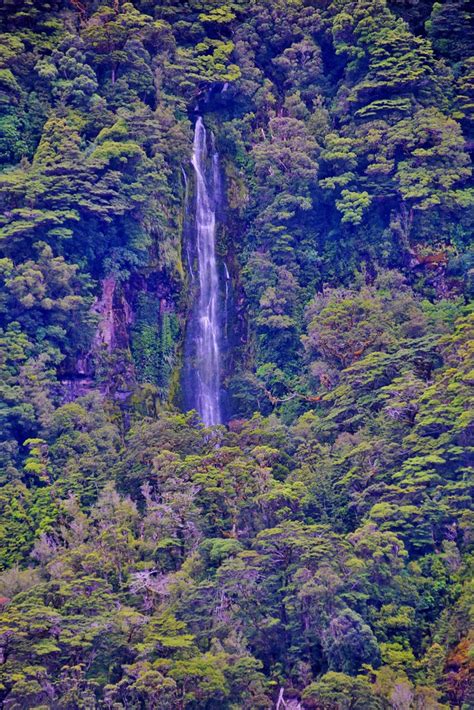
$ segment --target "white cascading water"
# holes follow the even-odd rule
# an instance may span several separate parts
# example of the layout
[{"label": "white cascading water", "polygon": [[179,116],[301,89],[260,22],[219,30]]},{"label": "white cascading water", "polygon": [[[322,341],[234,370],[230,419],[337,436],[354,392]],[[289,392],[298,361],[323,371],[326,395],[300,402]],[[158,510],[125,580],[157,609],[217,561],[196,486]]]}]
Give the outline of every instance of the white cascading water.
[{"label": "white cascading water", "polygon": [[216,203],[220,187],[218,165],[218,157],[216,153],[212,156],[212,170],[207,170],[207,135],[202,119],[198,117],[195,128],[192,162],[196,178],[196,210],[195,217],[197,264],[199,283],[199,294],[197,308],[195,367],[196,367],[196,408],[206,426],[221,424],[220,387],[220,326],[218,305],[219,299],[219,283],[215,251],[216,215]]}]

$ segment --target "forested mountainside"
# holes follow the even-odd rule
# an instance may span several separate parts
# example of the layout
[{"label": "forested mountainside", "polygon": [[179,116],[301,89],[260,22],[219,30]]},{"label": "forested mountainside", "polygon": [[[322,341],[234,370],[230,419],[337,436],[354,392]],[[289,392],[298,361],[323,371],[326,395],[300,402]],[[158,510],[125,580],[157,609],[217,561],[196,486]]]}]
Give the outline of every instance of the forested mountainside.
[{"label": "forested mountainside", "polygon": [[474,142],[474,27],[471,3],[464,0],[201,0],[3,0],[0,4],[0,393],[0,706],[6,710],[40,709],[333,710],[432,710],[472,708],[472,498],[474,346],[471,159]]}]

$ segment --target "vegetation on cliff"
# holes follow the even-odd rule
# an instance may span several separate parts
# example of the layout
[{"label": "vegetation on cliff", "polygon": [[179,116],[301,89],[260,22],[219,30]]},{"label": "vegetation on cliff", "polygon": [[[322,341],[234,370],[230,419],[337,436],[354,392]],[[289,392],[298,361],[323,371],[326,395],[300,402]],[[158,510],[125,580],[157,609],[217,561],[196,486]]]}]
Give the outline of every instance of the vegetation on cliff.
[{"label": "vegetation on cliff", "polygon": [[[0,6],[0,704],[6,708],[159,708],[253,710],[260,708],[437,710],[472,707],[472,496],[474,345],[471,154],[473,145],[473,16],[467,0],[236,0],[223,5],[219,0],[5,0]],[[219,221],[217,250],[232,279],[223,372],[229,422],[210,433],[193,412],[181,412],[183,341],[190,314],[186,223],[193,189],[189,166],[196,109],[214,135],[222,166],[225,207]]]}]

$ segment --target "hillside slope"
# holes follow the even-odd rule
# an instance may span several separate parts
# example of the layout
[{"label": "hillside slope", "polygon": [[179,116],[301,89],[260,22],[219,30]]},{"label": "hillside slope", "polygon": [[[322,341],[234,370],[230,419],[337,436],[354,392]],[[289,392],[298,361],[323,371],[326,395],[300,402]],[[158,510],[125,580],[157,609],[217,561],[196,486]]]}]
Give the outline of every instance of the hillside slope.
[{"label": "hillside slope", "polygon": [[[163,0],[4,0],[0,7],[0,699],[2,708],[249,710],[260,708],[429,710],[472,707],[472,469],[474,432],[473,213],[472,175],[474,71],[472,13],[468,1],[340,0]],[[218,165],[215,242],[223,339],[220,369],[224,425],[207,429],[188,407],[193,368],[187,344],[196,332],[195,176],[191,164],[194,127],[200,115]]]}]

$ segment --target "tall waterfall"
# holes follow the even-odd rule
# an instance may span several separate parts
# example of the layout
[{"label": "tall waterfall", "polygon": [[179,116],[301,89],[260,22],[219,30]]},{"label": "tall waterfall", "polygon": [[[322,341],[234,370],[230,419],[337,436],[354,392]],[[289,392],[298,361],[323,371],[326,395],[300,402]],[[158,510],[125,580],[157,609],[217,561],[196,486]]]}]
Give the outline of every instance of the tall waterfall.
[{"label": "tall waterfall", "polygon": [[196,320],[194,327],[194,386],[196,390],[193,394],[194,406],[207,426],[221,423],[220,384],[220,349],[221,343],[219,301],[219,282],[215,252],[216,210],[219,199],[220,186],[218,156],[214,149],[210,161],[208,157],[208,139],[202,119],[198,117],[195,128],[192,162],[196,180],[195,225],[197,272],[199,287],[198,297],[193,314]]}]

